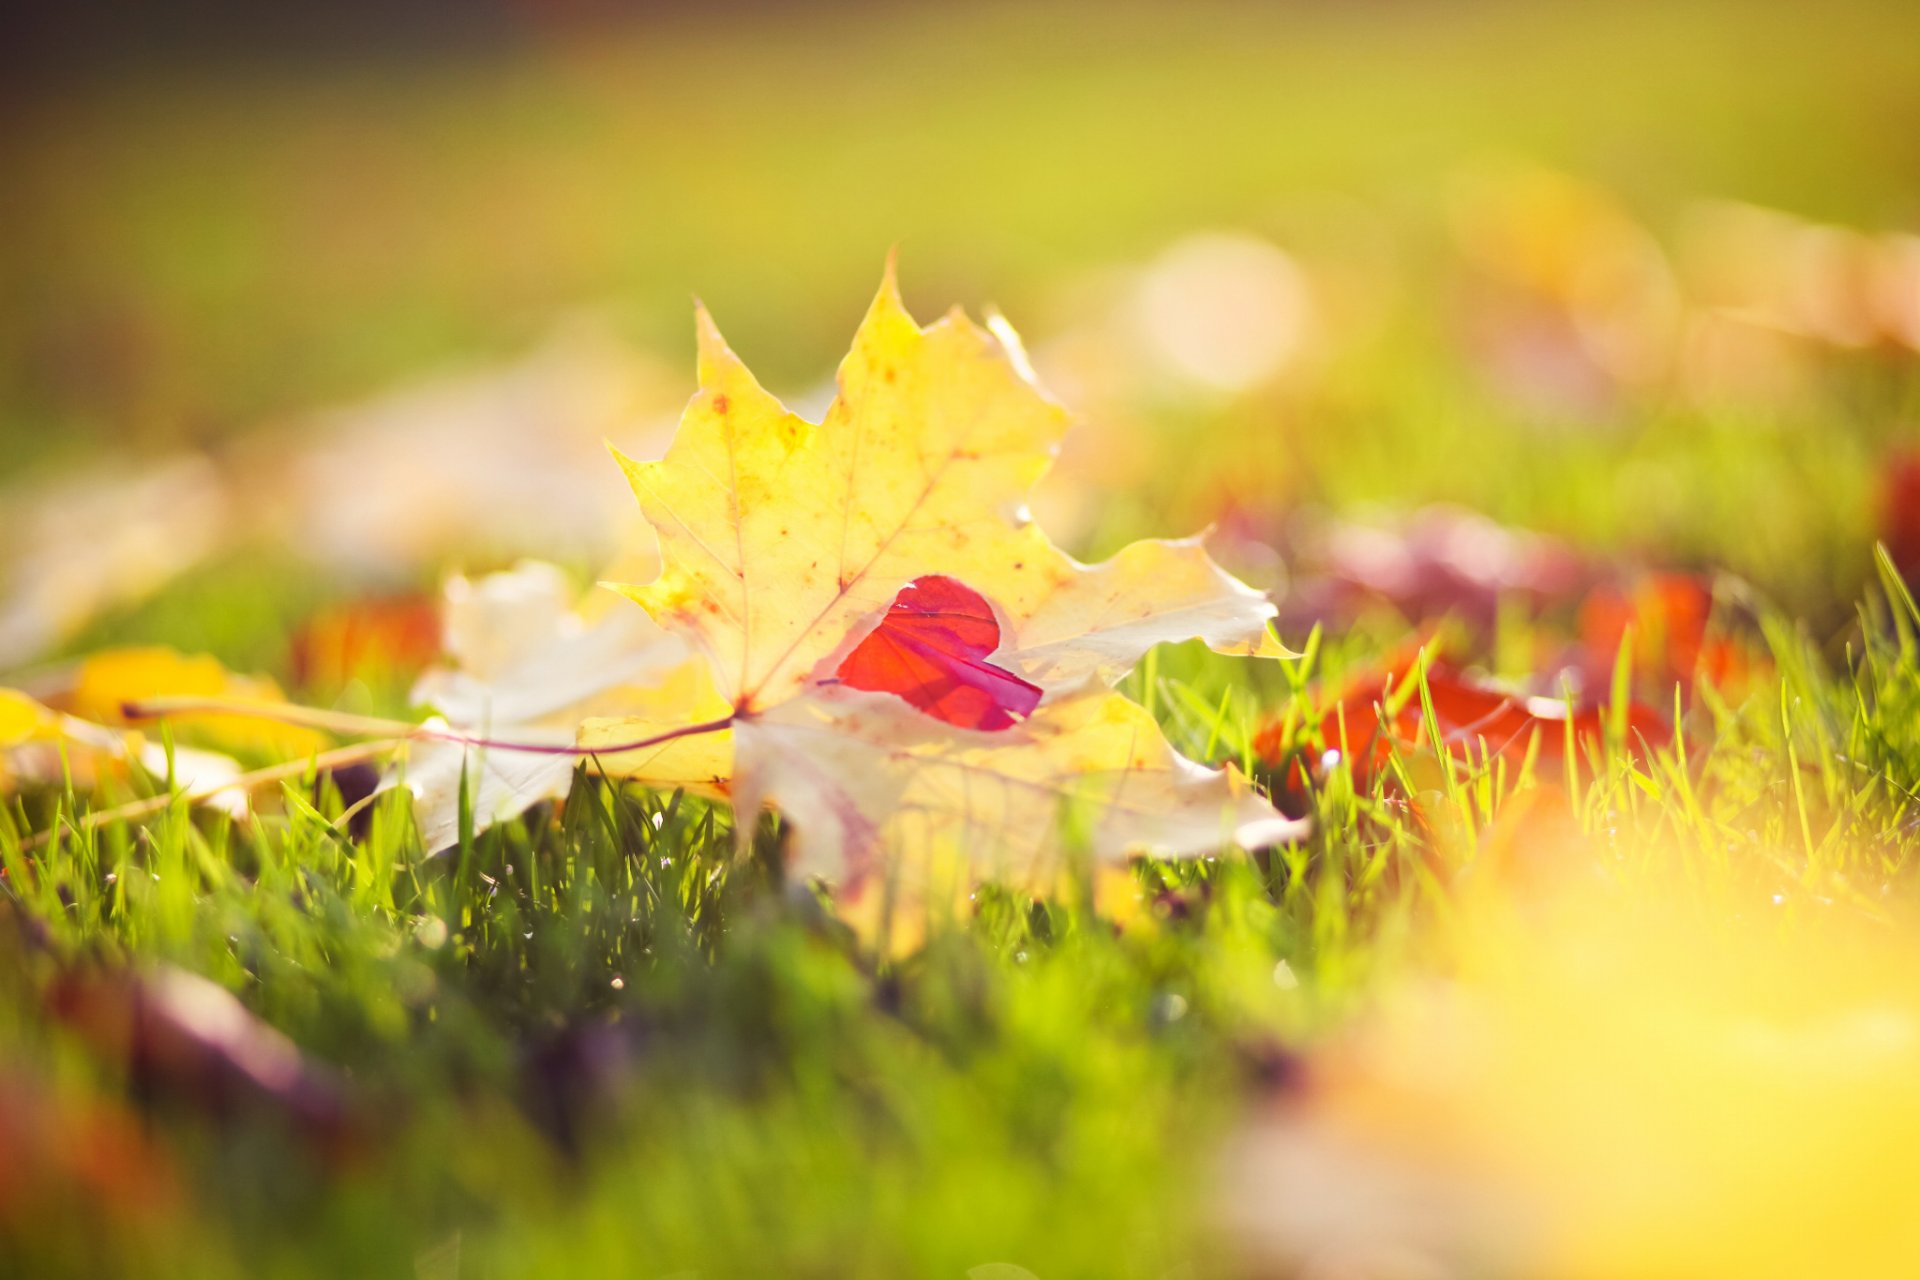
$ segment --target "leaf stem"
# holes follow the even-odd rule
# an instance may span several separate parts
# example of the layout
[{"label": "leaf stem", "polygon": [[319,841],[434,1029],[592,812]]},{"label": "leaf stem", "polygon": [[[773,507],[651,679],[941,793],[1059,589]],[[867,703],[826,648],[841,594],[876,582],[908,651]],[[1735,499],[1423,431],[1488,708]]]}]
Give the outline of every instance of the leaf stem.
[{"label": "leaf stem", "polygon": [[404,740],[426,740],[521,753],[583,757],[643,749],[685,737],[722,731],[733,726],[741,713],[732,711],[723,717],[678,728],[630,742],[602,744],[589,747],[568,743],[514,741],[467,733],[454,729],[281,703],[236,699],[165,697],[124,703],[122,713],[128,719],[151,719],[189,715],[231,715],[265,719],[347,735],[371,735]]},{"label": "leaf stem", "polygon": [[63,826],[79,834],[118,821],[134,820],[161,812],[177,799],[198,802],[227,791],[239,789],[251,790],[270,783],[365,761],[406,745],[404,737],[355,744],[243,773],[221,781],[156,795],[87,814],[24,839],[19,848],[26,852],[48,843]]}]

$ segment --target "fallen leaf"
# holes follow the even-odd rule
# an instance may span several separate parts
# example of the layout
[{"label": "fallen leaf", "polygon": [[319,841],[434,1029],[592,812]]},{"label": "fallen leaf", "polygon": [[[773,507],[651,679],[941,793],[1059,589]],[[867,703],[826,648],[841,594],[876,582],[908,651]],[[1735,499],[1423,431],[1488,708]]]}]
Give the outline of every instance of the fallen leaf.
[{"label": "fallen leaf", "polygon": [[[137,647],[101,651],[80,660],[71,684],[54,703],[74,716],[102,725],[123,726],[134,722],[124,712],[128,704],[163,698],[188,698],[254,703],[269,711],[287,703],[279,685],[268,677],[237,675],[208,655],[185,655],[166,647]],[[267,716],[192,711],[168,716],[176,733],[198,738],[219,749],[290,759],[314,754],[329,745],[326,737],[312,729],[276,721]]]},{"label": "fallen leaf", "polygon": [[1659,243],[1609,191],[1564,174],[1532,168],[1473,174],[1460,186],[1454,229],[1467,266],[1458,330],[1466,336],[1477,364],[1498,391],[1539,415],[1586,417],[1610,413],[1623,397],[1663,386],[1685,313],[1681,292]]},{"label": "fallen leaf", "polygon": [[291,646],[292,679],[298,686],[334,689],[368,676],[414,676],[434,660],[442,650],[439,602],[424,595],[405,594],[357,601],[324,609],[307,620],[295,633]]},{"label": "fallen leaf", "polygon": [[986,599],[953,579],[932,574],[905,586],[882,620],[837,667],[838,679],[850,688],[895,694],[921,711],[957,727],[990,730],[1005,729],[1031,713],[1041,697],[1042,689],[985,660],[999,645],[1001,630]]},{"label": "fallen leaf", "polygon": [[0,484],[0,671],[36,661],[104,613],[136,604],[184,572],[236,547],[291,553],[325,568],[327,575],[389,585],[483,546],[488,552],[597,557],[617,545],[631,507],[618,479],[606,470],[602,441],[610,435],[637,445],[666,434],[677,395],[660,365],[619,338],[598,316],[566,316],[536,347],[502,364],[418,377],[359,403],[330,408],[231,440],[216,452],[190,450],[132,467],[113,460],[54,485],[38,474]]},{"label": "fallen leaf", "polygon": [[170,749],[137,732],[99,724],[54,709],[17,690],[0,688],[0,794],[31,785],[91,789],[110,779],[124,780],[132,763],[154,778],[170,779],[177,790],[199,796],[198,802],[240,818],[251,805],[245,789],[218,789],[243,776],[237,761],[221,753],[176,744]]},{"label": "fallen leaf", "polygon": [[1657,840],[1636,839],[1597,876],[1590,841],[1530,832],[1537,869],[1520,896],[1506,876],[1464,879],[1448,907],[1425,922],[1423,944],[1435,957],[1429,977],[1394,984],[1362,1015],[1311,1046],[1300,1089],[1232,1133],[1217,1187],[1226,1227],[1257,1275],[1475,1275],[1554,1278],[1900,1276],[1920,1252],[1920,1221],[1906,1211],[1920,1147],[1920,959],[1909,917],[1871,918],[1783,882],[1703,901],[1693,853]]},{"label": "fallen leaf", "polygon": [[0,748],[18,746],[45,731],[57,719],[52,711],[18,690],[0,688]]},{"label": "fallen leaf", "polygon": [[1015,672],[1051,689],[1075,685],[1091,673],[1117,680],[1153,643],[1197,637],[1226,653],[1284,656],[1265,628],[1273,606],[1214,566],[1197,540],[1138,545],[1101,566],[1082,566],[1056,548],[1024,514],[1024,495],[1043,473],[1066,424],[1065,412],[1034,390],[1000,341],[956,312],[922,331],[906,314],[890,273],[839,373],[840,394],[817,427],[790,413],[760,386],[700,312],[700,386],[664,459],[650,463],[620,457],[645,515],[660,537],[664,567],[653,583],[624,589],[667,629],[687,637],[712,660],[721,694],[745,713],[797,694],[822,665],[865,637],[907,582],[932,574],[952,576],[994,603],[1012,626],[1012,660],[1030,651],[1036,670]]},{"label": "fallen leaf", "polygon": [[307,1058],[287,1037],[252,1014],[227,989],[186,970],[164,966],[146,974],[78,968],[62,974],[49,988],[46,999],[52,1016],[73,1029],[95,1052],[125,1070],[135,1091],[146,1098],[180,1101],[220,1116],[247,1108],[262,1109],[285,1118],[301,1133],[333,1154],[344,1154],[356,1138],[345,1086],[334,1071]]},{"label": "fallen leaf", "polygon": [[[444,585],[444,649],[458,665],[426,673],[413,689],[414,702],[437,709],[443,725],[500,742],[547,745],[552,751],[528,751],[431,741],[414,742],[404,763],[383,781],[382,789],[404,783],[414,796],[414,814],[425,850],[436,852],[457,841],[462,780],[466,780],[477,830],[517,815],[539,801],[565,795],[580,759],[571,749],[581,718],[590,712],[642,715],[664,696],[675,711],[705,706],[693,682],[704,673],[704,664],[690,664],[685,646],[633,609],[582,610],[564,573],[553,565],[529,560],[511,570],[476,579],[454,576]],[[667,776],[667,764],[656,755],[645,762],[657,776]],[[695,762],[697,777],[711,775],[712,769]],[[690,744],[679,751],[682,759],[695,750]]]},{"label": "fallen leaf", "polygon": [[[760,387],[702,310],[699,315],[700,385],[663,460],[620,460],[660,545],[662,571],[648,584],[620,588],[705,658],[733,749],[726,780],[741,815],[773,803],[793,828],[796,868],[837,882],[863,884],[888,855],[961,850],[976,868],[1043,884],[1063,847],[1062,810],[1085,809],[1087,846],[1103,859],[1141,850],[1187,855],[1227,843],[1268,844],[1297,832],[1240,778],[1180,758],[1145,711],[1109,690],[1156,643],[1197,638],[1223,654],[1287,656],[1268,631],[1273,605],[1214,565],[1198,540],[1137,543],[1100,565],[1082,565],[1055,547],[1025,513],[1024,497],[1045,470],[1067,422],[1064,412],[1035,389],[1010,328],[980,329],[956,311],[923,330],[905,312],[890,268],[839,372],[839,394],[817,426],[792,414]],[[588,719],[579,740],[629,776],[657,782],[657,772],[628,749],[702,719],[690,706],[668,715]]]},{"label": "fallen leaf", "polygon": [[1882,538],[1897,569],[1910,584],[1920,585],[1920,448],[1894,455],[1886,471],[1883,486],[1881,517]]},{"label": "fallen leaf", "polygon": [[1296,836],[1300,825],[1283,818],[1236,773],[1203,767],[1175,753],[1146,709],[1117,693],[1095,686],[1041,707],[1027,720],[1000,731],[956,729],[890,695],[825,687],[735,725],[735,802],[745,813],[769,802],[803,834],[794,870],[861,889],[884,854],[916,881],[949,850],[966,850],[986,877],[1038,892],[1050,887],[1058,853],[1076,820],[1085,823],[1078,835],[1095,860],[1120,861],[1132,853],[1188,857],[1234,843],[1256,848]]},{"label": "fallen leaf", "polygon": [[1649,696],[1670,700],[1676,684],[1689,694],[1696,681],[1705,681],[1736,701],[1759,677],[1760,662],[1731,636],[1718,633],[1711,627],[1715,604],[1712,582],[1698,575],[1678,573],[1648,573],[1621,584],[1604,584],[1590,592],[1579,614],[1579,669],[1588,688],[1605,688],[1622,645],[1632,634],[1632,675],[1635,685]]},{"label": "fallen leaf", "polygon": [[107,610],[135,605],[231,541],[237,522],[233,498],[215,463],[191,453],[130,468],[121,457],[65,482],[53,484],[36,475],[0,486],[0,525],[7,533],[0,550],[0,670],[35,661]]},{"label": "fallen leaf", "polygon": [[[182,1210],[186,1191],[168,1154],[140,1127],[137,1117],[103,1100],[76,1098],[14,1065],[0,1076],[0,1231],[27,1234],[44,1225],[49,1214],[87,1213],[89,1221],[110,1231],[150,1225]],[[12,1254],[20,1241],[8,1243]]]},{"label": "fallen leaf", "polygon": [[[1577,751],[1595,751],[1606,738],[1608,709],[1589,701],[1574,702],[1528,696],[1473,677],[1442,660],[1429,660],[1424,677],[1440,739],[1434,742],[1414,677],[1420,646],[1408,646],[1379,667],[1352,678],[1326,705],[1315,735],[1325,751],[1348,764],[1358,787],[1367,787],[1395,752],[1441,751],[1475,766],[1495,756],[1517,763],[1532,750],[1538,763],[1557,770],[1564,765],[1570,736]],[[1294,754],[1301,737],[1283,716],[1270,721],[1254,738],[1255,753],[1270,765],[1298,773],[1308,769]],[[1628,751],[1637,755],[1669,744],[1673,730],[1660,715],[1641,703],[1632,703],[1622,713]],[[1324,759],[1311,773],[1321,773],[1330,762]]]},{"label": "fallen leaf", "polygon": [[1284,616],[1303,625],[1346,622],[1372,605],[1383,603],[1415,622],[1455,617],[1491,634],[1503,605],[1520,603],[1536,613],[1578,596],[1592,577],[1592,569],[1572,547],[1547,535],[1503,525],[1475,511],[1435,504],[1396,520],[1373,523],[1348,520],[1333,521],[1307,539],[1307,568],[1285,602]]}]

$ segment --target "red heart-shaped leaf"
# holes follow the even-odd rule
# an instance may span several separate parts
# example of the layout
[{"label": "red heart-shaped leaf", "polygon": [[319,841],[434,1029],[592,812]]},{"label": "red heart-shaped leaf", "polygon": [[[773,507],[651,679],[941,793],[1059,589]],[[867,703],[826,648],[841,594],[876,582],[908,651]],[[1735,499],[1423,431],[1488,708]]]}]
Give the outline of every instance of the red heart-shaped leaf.
[{"label": "red heart-shaped leaf", "polygon": [[901,589],[882,620],[843,660],[836,672],[843,683],[856,689],[896,694],[921,711],[957,727],[987,730],[1006,729],[1033,711],[1043,692],[1036,686],[985,660],[1000,643],[1000,626],[986,598],[951,577],[932,575],[920,577]]}]

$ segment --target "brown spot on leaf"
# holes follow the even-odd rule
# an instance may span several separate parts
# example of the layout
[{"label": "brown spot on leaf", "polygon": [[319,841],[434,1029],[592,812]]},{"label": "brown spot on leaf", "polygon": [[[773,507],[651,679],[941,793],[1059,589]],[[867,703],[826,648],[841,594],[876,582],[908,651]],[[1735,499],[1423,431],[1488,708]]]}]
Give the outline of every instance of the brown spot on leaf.
[{"label": "brown spot on leaf", "polygon": [[724,415],[729,412],[730,404],[729,398],[723,393],[715,395],[713,399],[713,408],[716,413]]}]

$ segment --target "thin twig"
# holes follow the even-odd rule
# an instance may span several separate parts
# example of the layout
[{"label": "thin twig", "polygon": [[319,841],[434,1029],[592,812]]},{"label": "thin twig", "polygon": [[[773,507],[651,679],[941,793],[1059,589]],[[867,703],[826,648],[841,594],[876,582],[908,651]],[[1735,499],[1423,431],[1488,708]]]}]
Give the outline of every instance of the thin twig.
[{"label": "thin twig", "polygon": [[358,763],[404,746],[407,739],[399,738],[351,745],[244,773],[223,781],[167,793],[92,812],[26,838],[19,847],[25,852],[45,845],[62,829],[81,834],[114,822],[135,820],[163,811],[179,798],[193,804],[234,789],[252,790],[260,786],[302,775],[310,770],[317,772]]}]

